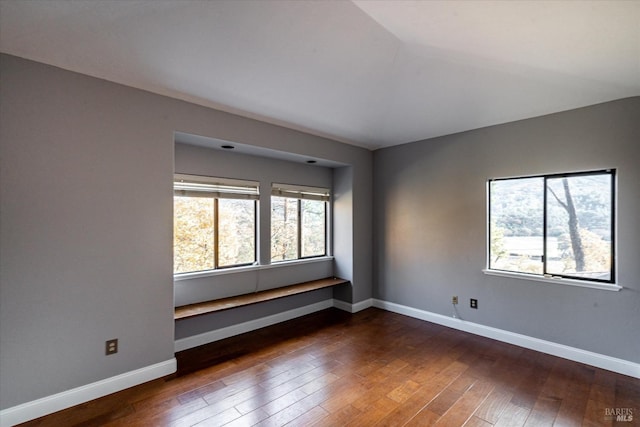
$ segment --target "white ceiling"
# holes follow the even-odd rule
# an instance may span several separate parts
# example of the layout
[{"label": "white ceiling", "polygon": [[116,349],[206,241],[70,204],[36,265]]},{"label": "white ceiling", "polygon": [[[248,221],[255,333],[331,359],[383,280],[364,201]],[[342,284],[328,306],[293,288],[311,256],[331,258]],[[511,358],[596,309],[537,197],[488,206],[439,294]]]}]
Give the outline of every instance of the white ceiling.
[{"label": "white ceiling", "polygon": [[523,119],[640,94],[640,1],[425,1],[123,0],[0,0],[0,51],[93,76],[373,149]]}]

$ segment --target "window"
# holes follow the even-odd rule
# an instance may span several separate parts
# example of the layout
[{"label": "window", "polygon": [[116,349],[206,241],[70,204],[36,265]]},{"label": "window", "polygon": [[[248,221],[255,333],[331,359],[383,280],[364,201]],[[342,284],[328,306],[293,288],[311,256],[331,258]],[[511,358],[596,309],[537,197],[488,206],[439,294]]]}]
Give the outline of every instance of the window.
[{"label": "window", "polygon": [[600,171],[490,180],[488,184],[489,228],[488,269],[494,270],[609,283],[615,283],[614,240],[615,170]]},{"label": "window", "polygon": [[273,184],[271,200],[271,261],[274,262],[327,255],[327,216],[328,202],[330,198],[328,189],[309,187],[294,186],[283,184]]},{"label": "window", "polygon": [[174,181],[174,274],[200,271],[254,264],[256,260],[256,222],[257,202],[259,195],[257,182],[187,175],[176,175]]}]

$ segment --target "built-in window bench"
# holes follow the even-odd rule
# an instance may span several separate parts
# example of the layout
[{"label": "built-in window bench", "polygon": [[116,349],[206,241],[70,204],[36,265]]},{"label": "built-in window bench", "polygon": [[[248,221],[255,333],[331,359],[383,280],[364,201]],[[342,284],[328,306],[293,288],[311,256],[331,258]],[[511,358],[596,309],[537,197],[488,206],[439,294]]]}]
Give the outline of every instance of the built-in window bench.
[{"label": "built-in window bench", "polygon": [[175,308],[174,316],[175,320],[183,319],[243,306],[276,299],[338,285],[349,283],[349,280],[342,279],[334,277],[326,278],[292,285],[275,289],[266,290],[248,294],[186,305]]}]

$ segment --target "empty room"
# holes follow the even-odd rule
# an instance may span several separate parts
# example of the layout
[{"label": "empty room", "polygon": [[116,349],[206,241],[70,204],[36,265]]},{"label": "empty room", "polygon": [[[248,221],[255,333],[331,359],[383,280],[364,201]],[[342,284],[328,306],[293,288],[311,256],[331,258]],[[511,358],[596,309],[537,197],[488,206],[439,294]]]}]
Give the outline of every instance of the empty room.
[{"label": "empty room", "polygon": [[0,0],[0,426],[615,426],[639,425],[640,403],[640,1],[171,0]]}]

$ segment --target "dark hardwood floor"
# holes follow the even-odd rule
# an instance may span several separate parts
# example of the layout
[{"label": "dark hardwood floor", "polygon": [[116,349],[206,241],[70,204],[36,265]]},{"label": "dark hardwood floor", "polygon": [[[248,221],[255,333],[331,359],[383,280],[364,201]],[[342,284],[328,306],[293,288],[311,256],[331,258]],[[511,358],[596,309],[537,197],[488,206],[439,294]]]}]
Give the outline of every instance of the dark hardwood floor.
[{"label": "dark hardwood floor", "polygon": [[[177,374],[157,380],[23,424],[27,426],[280,426],[426,426],[436,424],[446,426],[585,426],[640,425],[640,380],[377,309],[372,308],[353,315],[332,308],[277,325],[179,353]],[[610,416],[610,409],[631,409],[633,420],[628,422],[617,421]]]}]

